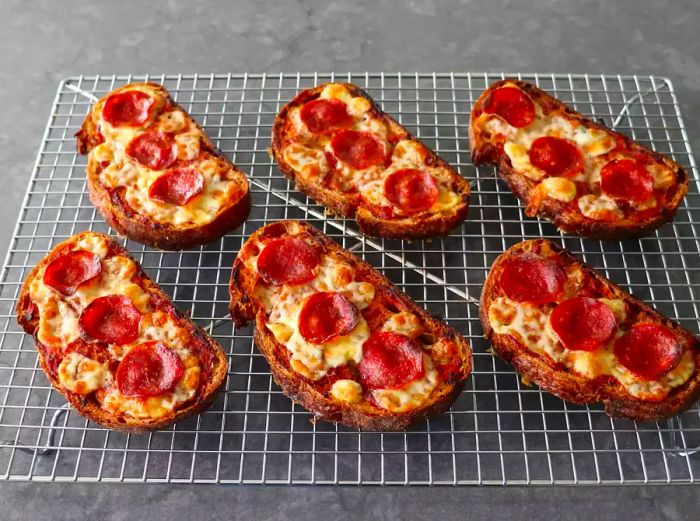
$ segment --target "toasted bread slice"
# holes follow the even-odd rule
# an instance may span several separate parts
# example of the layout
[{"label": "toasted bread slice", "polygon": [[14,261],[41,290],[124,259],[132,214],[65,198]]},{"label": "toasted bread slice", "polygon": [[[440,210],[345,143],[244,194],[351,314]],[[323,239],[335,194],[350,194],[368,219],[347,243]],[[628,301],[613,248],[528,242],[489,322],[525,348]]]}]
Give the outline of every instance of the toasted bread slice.
[{"label": "toasted bread slice", "polygon": [[[526,383],[533,382],[543,389],[565,400],[580,404],[602,402],[609,416],[645,421],[653,421],[675,415],[691,407],[700,395],[700,344],[695,336],[675,322],[663,316],[647,304],[624,291],[551,241],[541,239],[526,241],[513,246],[496,259],[485,282],[481,298],[480,316],[486,338],[490,340],[496,353],[515,367]],[[517,296],[524,291],[535,294],[548,284],[551,291],[553,276],[547,275],[548,282],[539,288],[532,280],[545,280],[539,277],[528,278],[527,270],[518,267],[518,279],[528,281],[526,286],[519,285],[505,270],[514,270],[516,259],[545,259],[564,273],[563,285],[552,291],[551,301],[541,304],[524,301]],[[586,297],[590,311],[582,314],[564,313],[565,308],[554,314],[563,302],[573,303],[576,297]],[[640,334],[650,330],[660,331],[656,347],[641,340],[648,337],[633,335],[633,330]],[[586,343],[598,334],[596,342]],[[590,336],[585,333],[586,326],[590,328]],[[607,327],[611,335],[605,338]]]},{"label": "toasted bread slice", "polygon": [[473,106],[469,127],[469,135],[473,161],[476,165],[487,163],[498,166],[498,174],[518,198],[524,202],[526,215],[549,219],[563,232],[587,237],[610,240],[631,238],[646,235],[672,219],[688,189],[688,174],[679,164],[580,114],[538,88],[524,81],[510,79],[496,82],[484,91]]},{"label": "toasted bread slice", "polygon": [[78,152],[88,155],[87,184],[91,201],[112,228],[135,241],[161,249],[179,250],[210,242],[243,224],[250,211],[249,183],[244,173],[213,145],[202,129],[172,98],[163,86],[152,83],[131,83],[116,89],[94,104],[76,135]]},{"label": "toasted bread slice", "polygon": [[[401,430],[426,417],[446,410],[456,398],[471,370],[471,349],[466,340],[453,329],[427,313],[376,270],[308,224],[295,221],[281,221],[263,227],[252,234],[240,251],[234,263],[230,285],[232,317],[238,326],[255,321],[255,341],[269,363],[273,377],[287,395],[322,419],[368,430]],[[269,283],[269,260],[275,256],[276,270],[309,268],[303,283]],[[337,325],[339,319],[346,327],[334,335],[317,340],[308,333],[328,328],[330,321]],[[330,295],[343,305],[314,308],[311,303]],[[308,254],[291,254],[290,243],[301,244]]]},{"label": "toasted bread slice", "polygon": [[[228,366],[227,356],[217,342],[175,309],[169,297],[144,272],[128,252],[109,236],[91,232],[82,232],[57,245],[30,273],[24,283],[16,306],[17,320],[26,333],[33,336],[42,369],[54,388],[63,394],[73,407],[85,417],[108,428],[132,432],[152,431],[165,428],[174,422],[203,410],[209,406],[225,383]],[[148,385],[142,382],[159,378],[159,382]],[[149,367],[154,371],[147,375],[142,371]],[[104,324],[111,324],[112,330],[103,329]]]},{"label": "toasted bread slice", "polygon": [[[272,153],[282,172],[295,182],[296,188],[327,208],[331,214],[355,218],[363,233],[373,236],[411,239],[445,235],[466,218],[470,191],[468,182],[447,163],[388,115],[363,91],[354,84],[322,84],[301,92],[280,111],[275,120],[272,133]],[[335,117],[326,113],[307,114],[314,103],[335,103]],[[405,175],[406,169],[419,170],[422,174]],[[332,117],[337,125],[329,127],[325,118]],[[402,169],[403,174],[391,175]]]}]

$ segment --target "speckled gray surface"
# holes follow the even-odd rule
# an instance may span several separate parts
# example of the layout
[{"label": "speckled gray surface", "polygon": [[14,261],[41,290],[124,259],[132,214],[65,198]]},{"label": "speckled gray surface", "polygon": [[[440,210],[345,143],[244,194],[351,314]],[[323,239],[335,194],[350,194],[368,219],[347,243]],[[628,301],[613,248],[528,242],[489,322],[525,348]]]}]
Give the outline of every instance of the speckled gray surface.
[{"label": "speckled gray surface", "polygon": [[[672,0],[597,2],[581,0],[537,1],[477,1],[335,2],[331,1],[271,2],[164,2],[154,6],[132,0],[79,2],[3,0],[0,21],[0,96],[4,110],[0,132],[0,156],[3,161],[4,204],[0,208],[0,242],[6,250],[58,81],[67,75],[101,73],[262,72],[330,70],[351,71],[519,71],[659,74],[673,79],[694,151],[699,149],[700,125],[693,117],[700,110],[700,4],[695,0]],[[347,517],[374,519],[464,519],[469,517],[575,519],[618,517],[633,519],[696,519],[697,487],[661,487],[532,489],[463,488],[459,489],[337,488],[263,488],[196,486],[144,486],[4,483],[0,485],[0,518],[9,520],[78,519],[97,517],[101,519],[154,519],[319,519]]]}]

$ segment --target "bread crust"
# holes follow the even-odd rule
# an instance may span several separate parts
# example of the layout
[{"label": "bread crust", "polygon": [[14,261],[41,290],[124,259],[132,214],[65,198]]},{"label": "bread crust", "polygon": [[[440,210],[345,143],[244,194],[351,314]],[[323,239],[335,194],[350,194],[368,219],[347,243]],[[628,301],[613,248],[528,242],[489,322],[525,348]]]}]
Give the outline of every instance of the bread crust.
[{"label": "bread crust", "polygon": [[258,230],[249,238],[248,242],[261,236],[278,236],[286,234],[290,230],[300,230],[313,236],[327,253],[333,255],[354,267],[357,273],[377,288],[384,288],[410,312],[419,317],[427,332],[433,339],[448,338],[456,344],[458,363],[447,379],[443,380],[424,404],[408,412],[395,413],[373,406],[365,401],[358,404],[349,404],[332,399],[328,392],[324,392],[321,383],[312,381],[302,376],[290,367],[288,351],[274,336],[265,325],[267,319],[263,304],[252,294],[258,276],[246,267],[239,255],[234,262],[230,284],[231,314],[237,325],[244,325],[251,321],[255,322],[254,338],[258,347],[268,361],[274,380],[293,401],[300,404],[321,419],[365,430],[400,431],[427,417],[447,410],[460,393],[472,367],[472,351],[466,340],[452,328],[430,315],[399,290],[387,279],[368,264],[343,249],[329,238],[308,224],[296,221],[281,221],[266,226]]},{"label": "bread crust", "polygon": [[318,183],[303,178],[285,161],[283,152],[288,132],[290,110],[318,97],[327,84],[323,84],[301,92],[281,109],[274,121],[272,132],[272,154],[283,174],[295,182],[295,188],[326,207],[331,214],[355,219],[363,233],[370,236],[405,239],[415,239],[446,235],[467,217],[470,191],[469,183],[445,161],[383,111],[367,93],[353,84],[343,83],[353,97],[362,96],[370,102],[372,112],[392,129],[393,133],[405,135],[407,139],[423,144],[427,150],[433,165],[446,169],[451,173],[450,188],[461,197],[461,201],[446,215],[442,213],[429,215],[425,212],[416,215],[389,219],[381,218],[371,213],[368,208],[362,206],[358,193],[344,193],[327,188]]},{"label": "bread crust", "polygon": [[[604,240],[620,240],[641,237],[647,235],[664,224],[673,220],[674,214],[688,191],[689,179],[687,172],[677,163],[665,156],[643,146],[623,135],[587,118],[535,86],[524,81],[512,79],[505,79],[494,83],[479,96],[472,109],[469,126],[469,137],[472,153],[472,160],[475,165],[491,164],[497,167],[498,176],[505,182],[516,197],[526,204],[525,214],[531,217],[538,216],[548,219],[561,231],[574,235]],[[565,203],[549,197],[534,197],[534,188],[538,183],[517,172],[513,167],[509,157],[504,152],[489,141],[483,130],[476,125],[478,117],[482,112],[486,101],[492,92],[506,84],[515,84],[540,105],[547,114],[556,113],[570,120],[574,120],[587,128],[614,132],[632,151],[646,154],[669,167],[674,173],[677,180],[660,213],[639,222],[627,219],[614,222],[598,221],[586,217],[571,208]]]},{"label": "bread crust", "polygon": [[[484,284],[480,302],[480,318],[486,339],[490,341],[494,351],[502,358],[513,365],[525,382],[533,382],[542,389],[567,401],[579,404],[602,402],[606,413],[611,416],[641,421],[655,421],[673,416],[691,407],[700,397],[700,343],[696,337],[677,323],[663,316],[646,303],[626,292],[553,242],[543,239],[525,241],[510,248],[496,259]],[[559,254],[566,264],[572,263],[581,267],[585,277],[590,277],[603,283],[618,298],[624,300],[630,310],[663,324],[688,340],[693,351],[695,366],[694,374],[683,384],[675,388],[661,401],[644,400],[630,395],[616,379],[605,376],[594,379],[586,378],[560,367],[549,357],[540,355],[528,349],[510,335],[497,334],[490,325],[488,311],[493,300],[502,294],[498,285],[500,270],[505,261],[523,252],[531,251],[544,244]]]},{"label": "bread crust", "polygon": [[[242,224],[248,216],[251,206],[248,180],[243,172],[239,169],[219,150],[215,147],[200,125],[195,121],[197,128],[202,131],[201,150],[209,153],[229,165],[236,174],[236,181],[240,186],[240,198],[228,202],[215,219],[203,225],[178,226],[155,221],[147,216],[134,211],[126,204],[119,190],[111,192],[100,181],[100,165],[94,158],[89,157],[86,169],[88,191],[91,202],[102,215],[107,223],[119,233],[146,245],[165,250],[182,250],[214,241]],[[83,121],[80,131],[76,135],[77,150],[84,155],[88,154],[100,141],[97,125],[98,116],[94,106]],[[136,85],[146,85],[156,90],[174,107],[182,109],[163,86],[155,83],[126,84],[112,91],[103,98],[129,89]]]},{"label": "bread crust", "polygon": [[101,408],[92,394],[85,395],[64,391],[57,377],[52,376],[43,352],[39,347],[35,336],[38,330],[39,314],[32,312],[33,305],[30,295],[30,285],[43,269],[68,247],[85,236],[89,232],[81,232],[62,242],[52,249],[50,253],[39,262],[26,278],[19,295],[16,307],[17,321],[26,333],[33,337],[42,369],[53,387],[65,397],[78,413],[95,422],[110,429],[135,433],[149,432],[165,428],[177,421],[206,410],[216,398],[219,392],[225,385],[228,368],[228,360],[226,354],[218,343],[173,306],[169,296],[145,273],[138,262],[120,245],[109,236],[99,234],[107,240],[111,248],[119,254],[130,258],[138,267],[139,271],[135,276],[139,277],[145,290],[150,293],[155,301],[167,306],[192,336],[205,342],[212,355],[212,365],[206,385],[198,390],[195,399],[185,403],[185,407],[177,409],[158,419],[138,419],[124,416],[114,417]]}]

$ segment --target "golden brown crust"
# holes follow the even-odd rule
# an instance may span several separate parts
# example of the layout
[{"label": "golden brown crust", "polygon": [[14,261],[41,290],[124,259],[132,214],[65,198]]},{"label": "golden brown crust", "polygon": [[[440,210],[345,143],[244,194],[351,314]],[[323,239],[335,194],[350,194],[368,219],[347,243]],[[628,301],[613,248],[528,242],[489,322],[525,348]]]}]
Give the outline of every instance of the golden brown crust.
[{"label": "golden brown crust", "polygon": [[[543,217],[553,222],[558,229],[570,234],[605,240],[619,240],[644,236],[668,222],[672,220],[677,209],[688,190],[689,178],[687,172],[677,163],[668,158],[633,141],[627,137],[583,116],[555,98],[531,84],[521,80],[505,79],[494,83],[481,94],[473,106],[469,127],[469,137],[474,165],[491,164],[497,166],[498,176],[505,181],[516,197],[526,204],[525,215]],[[506,83],[515,84],[525,92],[542,107],[545,113],[556,113],[570,120],[574,120],[587,128],[596,129],[612,132],[634,152],[646,154],[669,167],[675,174],[677,182],[668,196],[661,212],[640,222],[628,219],[615,222],[597,221],[586,217],[566,204],[549,197],[534,197],[536,182],[515,171],[506,153],[490,142],[485,132],[477,126],[478,117],[483,111],[484,104],[491,93]]]},{"label": "golden brown crust", "polygon": [[[550,241],[540,239],[525,241],[510,248],[497,258],[490,270],[482,291],[480,307],[480,317],[485,336],[491,343],[495,352],[506,361],[511,363],[526,382],[533,382],[544,390],[572,403],[583,404],[602,402],[607,415],[642,421],[653,421],[673,416],[691,407],[700,396],[700,343],[694,335],[675,322],[663,316],[646,303],[624,291],[569,253]],[[574,263],[582,268],[585,277],[592,278],[607,286],[615,297],[624,300],[630,309],[670,328],[688,340],[694,353],[695,371],[687,382],[671,391],[663,401],[643,400],[630,395],[616,379],[609,377],[590,379],[573,373],[558,365],[551,359],[528,349],[510,335],[496,334],[490,324],[488,311],[493,300],[501,294],[498,282],[501,267],[506,260],[523,252],[538,249],[542,244],[558,253],[566,265]]]},{"label": "golden brown crust", "polygon": [[[124,255],[136,263],[140,271],[137,276],[143,281],[143,287],[153,296],[154,300],[168,305],[193,337],[203,340],[213,355],[211,369],[208,380],[204,388],[198,391],[196,399],[186,403],[184,408],[178,409],[158,419],[139,419],[122,416],[114,417],[100,407],[98,403],[92,395],[83,396],[69,392],[64,392],[58,379],[52,375],[42,350],[37,347],[41,367],[54,388],[61,393],[80,414],[107,428],[135,433],[153,431],[165,428],[175,422],[205,410],[209,407],[225,384],[228,367],[228,359],[220,345],[173,306],[168,295],[144,273],[137,261],[130,255],[128,251],[110,237],[105,235],[110,245],[119,255]],[[16,306],[17,321],[24,331],[36,340],[35,334],[38,328],[39,315],[32,311],[33,305],[30,295],[30,286],[41,270],[62,253],[65,248],[82,238],[88,232],[83,232],[73,236],[54,247],[49,254],[40,261],[30,273],[23,284]]]},{"label": "golden brown crust", "polygon": [[[470,191],[468,182],[446,162],[426,145],[430,159],[434,165],[448,170],[451,174],[451,190],[460,195],[461,200],[449,214],[430,215],[427,211],[413,216],[387,219],[378,217],[360,204],[359,195],[350,193],[345,193],[328,188],[299,176],[285,160],[283,150],[289,130],[290,121],[288,115],[293,108],[301,106],[308,101],[317,98],[327,84],[323,84],[313,88],[302,91],[280,110],[275,119],[272,132],[272,153],[281,171],[295,182],[295,188],[328,208],[331,213],[346,217],[354,217],[364,234],[391,238],[414,239],[446,235],[467,217]],[[391,128],[394,134],[400,134],[416,142],[422,143],[383,111],[365,91],[350,83],[343,84],[353,97],[362,96],[371,103],[373,112]]]},{"label": "golden brown crust", "polygon": [[[237,168],[225,155],[214,146],[199,124],[194,122],[203,133],[202,150],[215,156],[229,165],[236,174],[236,182],[240,185],[239,198],[228,202],[226,206],[215,219],[204,225],[178,226],[157,222],[132,210],[124,203],[122,195],[116,191],[111,193],[99,180],[100,165],[94,158],[89,157],[86,170],[88,191],[91,202],[103,216],[106,222],[119,233],[139,242],[156,248],[168,250],[180,250],[214,241],[242,224],[249,214],[251,205],[248,181],[244,173]],[[87,154],[100,143],[99,134],[96,123],[99,118],[93,107],[84,120],[80,130],[76,135],[77,150],[83,155]],[[180,108],[162,85],[151,83],[145,83],[150,87],[157,90],[172,106]],[[130,89],[134,84],[127,84],[107,94],[103,99],[112,94]]]},{"label": "golden brown crust", "polygon": [[[279,343],[265,325],[267,317],[261,302],[252,296],[257,276],[246,267],[239,256],[234,262],[230,284],[231,305],[230,310],[236,324],[243,325],[254,319],[256,344],[267,360],[275,381],[289,397],[322,419],[366,430],[381,430],[392,431],[403,430],[412,424],[432,415],[447,410],[460,393],[466,379],[471,371],[471,348],[465,339],[453,329],[430,315],[399,290],[387,279],[368,264],[341,248],[329,238],[308,224],[296,221],[282,221],[265,226],[258,230],[248,239],[247,244],[264,235],[268,237],[285,235],[290,230],[300,230],[313,236],[328,254],[333,255],[354,267],[359,277],[379,288],[383,288],[405,309],[419,317],[427,335],[434,339],[446,338],[454,342],[457,352],[457,364],[424,404],[413,410],[403,413],[392,413],[365,402],[352,405],[332,399],[322,385],[321,381],[315,382],[303,377],[289,366],[287,349]],[[245,244],[240,252],[247,251]]]}]

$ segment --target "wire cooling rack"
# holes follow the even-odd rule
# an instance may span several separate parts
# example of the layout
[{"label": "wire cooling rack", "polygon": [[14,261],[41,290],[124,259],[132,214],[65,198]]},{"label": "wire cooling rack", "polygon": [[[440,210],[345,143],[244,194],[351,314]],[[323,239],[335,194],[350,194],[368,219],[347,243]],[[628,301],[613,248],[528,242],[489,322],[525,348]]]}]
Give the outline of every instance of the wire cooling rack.
[{"label": "wire cooling rack", "polygon": [[[69,78],[60,84],[2,274],[0,296],[0,478],[12,480],[67,481],[367,484],[553,484],[686,483],[700,480],[700,415],[698,406],[669,422],[641,423],[607,418],[599,406],[574,406],[522,383],[514,371],[489,353],[474,305],[491,262],[506,248],[525,238],[551,236],[614,280],[697,333],[700,292],[700,201],[696,169],[671,83],[666,78],[578,75],[516,75],[534,82],[589,115],[676,159],[692,173],[691,191],[671,224],[642,240],[606,243],[561,236],[550,224],[525,217],[517,199],[495,178],[493,168],[475,168],[471,163],[466,129],[471,105],[485,87],[503,74],[368,74],[109,76]],[[60,394],[52,390],[38,365],[32,340],[21,332],[14,319],[14,302],[27,272],[60,240],[85,229],[110,231],[90,204],[85,188],[85,158],[75,154],[74,136],[93,99],[126,82],[146,79],[163,83],[196,120],[202,123],[219,147],[250,175],[254,209],[243,227],[204,247],[184,252],[159,252],[130,241],[124,242],[152,277],[202,326],[210,329],[229,355],[230,367],[226,388],[209,411],[162,431],[146,435],[128,435],[102,429],[68,408]],[[227,315],[229,269],[245,237],[263,224],[281,218],[306,219],[380,269],[433,314],[439,315],[468,338],[474,348],[474,372],[452,409],[403,433],[366,433],[323,422],[313,423],[309,414],[280,393],[253,342],[250,328],[235,329]],[[300,89],[332,80],[351,81],[367,89],[380,104],[468,178],[473,188],[469,219],[445,239],[409,242],[363,239],[353,221],[327,218],[320,207],[292,188],[268,156],[271,126],[277,110]]]}]

